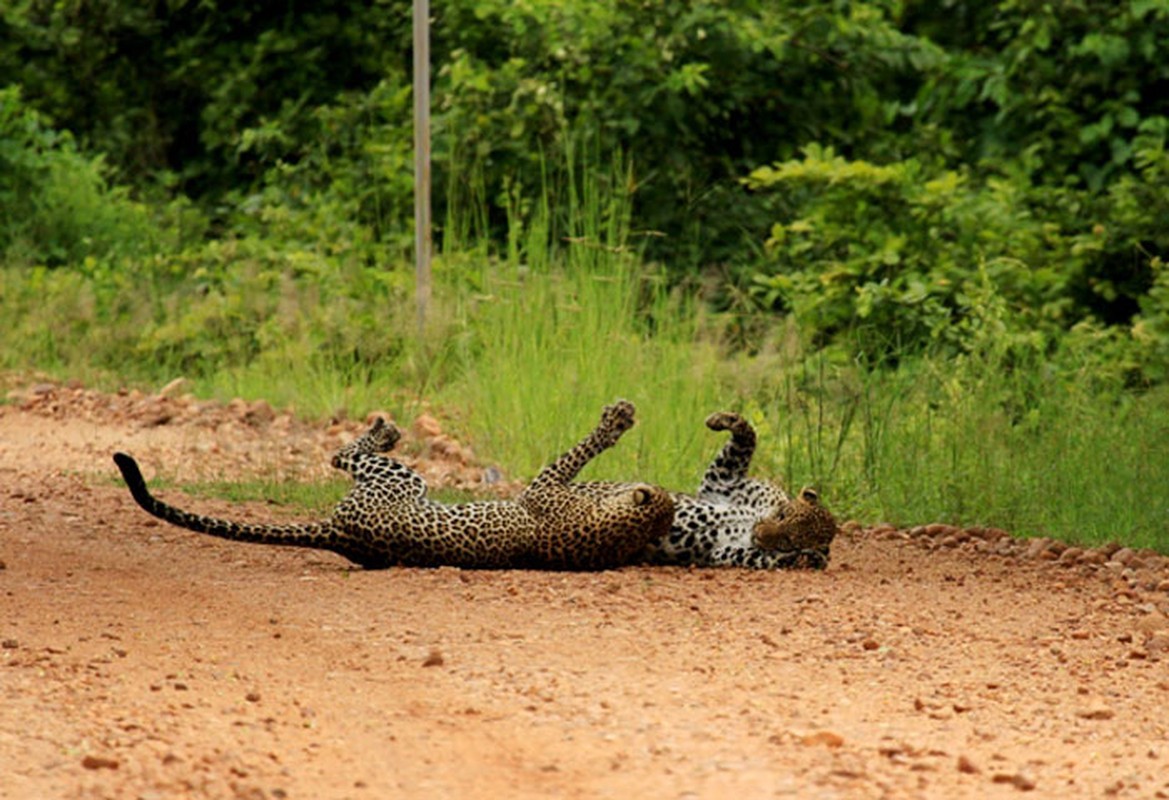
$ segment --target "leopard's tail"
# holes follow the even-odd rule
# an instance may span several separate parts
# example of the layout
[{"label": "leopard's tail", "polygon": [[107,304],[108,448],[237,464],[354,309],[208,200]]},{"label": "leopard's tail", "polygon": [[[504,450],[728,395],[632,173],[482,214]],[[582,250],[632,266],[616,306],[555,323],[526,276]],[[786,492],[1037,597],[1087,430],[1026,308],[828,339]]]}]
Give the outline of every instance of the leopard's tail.
[{"label": "leopard's tail", "polygon": [[388,566],[385,555],[374,551],[349,537],[329,520],[304,523],[274,524],[255,524],[231,521],[184,511],[156,498],[150,493],[137,462],[128,454],[117,452],[113,457],[135,501],[151,515],[182,528],[230,540],[275,545],[296,546],[333,551],[364,567],[373,568]]}]

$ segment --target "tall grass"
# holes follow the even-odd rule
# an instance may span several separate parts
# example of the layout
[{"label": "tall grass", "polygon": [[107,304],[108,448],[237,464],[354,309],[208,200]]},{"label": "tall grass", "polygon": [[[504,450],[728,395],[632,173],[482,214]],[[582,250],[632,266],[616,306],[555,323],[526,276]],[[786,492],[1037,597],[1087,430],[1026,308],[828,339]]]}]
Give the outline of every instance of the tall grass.
[{"label": "tall grass", "polygon": [[[512,209],[505,261],[481,262],[475,282],[479,292],[461,296],[458,309],[461,325],[474,333],[464,339],[457,361],[465,367],[435,398],[458,416],[482,452],[508,453],[508,468],[528,477],[594,425],[603,404],[627,397],[639,407],[639,424],[615,450],[586,471],[586,475],[646,479],[685,487],[696,483],[709,442],[701,421],[709,411],[732,403],[719,379],[719,353],[700,338],[701,317],[691,299],[669,292],[658,272],[645,265],[630,244],[628,195],[620,191],[602,192],[599,183],[569,169],[555,192],[566,199],[555,218],[548,203],[540,200],[525,213]],[[605,174],[619,182],[625,177],[620,162]]]},{"label": "tall grass", "polygon": [[790,485],[812,477],[843,514],[907,525],[933,520],[1001,527],[1021,535],[1044,535],[1092,544],[1113,540],[1140,547],[1169,548],[1169,425],[1169,393],[1163,388],[1143,395],[1095,391],[1053,363],[1036,364],[1024,375],[1008,373],[990,353],[960,358],[923,357],[892,370],[863,370],[854,366],[825,367],[819,358],[786,371],[785,385],[755,395],[766,436],[756,468],[760,473],[784,476]]}]

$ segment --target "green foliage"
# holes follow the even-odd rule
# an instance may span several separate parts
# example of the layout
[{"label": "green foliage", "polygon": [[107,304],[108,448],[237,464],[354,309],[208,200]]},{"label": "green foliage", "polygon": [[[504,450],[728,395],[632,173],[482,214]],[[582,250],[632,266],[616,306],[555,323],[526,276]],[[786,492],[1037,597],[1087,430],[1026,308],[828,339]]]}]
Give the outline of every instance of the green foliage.
[{"label": "green foliage", "polygon": [[[1132,284],[1133,274],[1113,268],[1099,272],[1125,250],[1139,276],[1161,268],[1152,218],[1164,211],[1162,199],[1149,196],[1161,179],[1163,143],[1143,157],[1144,175],[1119,182],[1111,194],[1115,232],[1099,224],[1085,232],[1061,223],[1075,197],[1069,192],[1034,186],[1017,173],[977,176],[969,170],[947,170],[908,159],[886,165],[842,158],[829,148],[810,145],[801,158],[757,169],[744,180],[749,189],[776,194],[786,214],[772,228],[763,259],[752,275],[750,293],[761,308],[792,314],[818,345],[833,344],[859,354],[871,364],[927,350],[941,354],[968,352],[990,331],[1002,341],[1041,351],[1053,348],[1073,326],[1118,322],[1116,346],[1099,356],[1102,368],[1115,358],[1127,363],[1133,383],[1163,381],[1167,365],[1157,322],[1164,314],[1161,296]],[[1141,295],[1143,318],[1111,317],[1102,304]]]},{"label": "green foliage", "polygon": [[765,308],[792,311],[802,326],[815,332],[823,344],[844,333],[870,360],[928,348],[959,350],[967,347],[983,321],[988,304],[1002,303],[1012,316],[1013,328],[1045,335],[1072,316],[1066,283],[1077,270],[1069,237],[1034,213],[1024,188],[1015,181],[992,178],[977,186],[966,172],[929,169],[913,158],[885,166],[843,159],[830,149],[812,145],[802,158],[755,170],[745,181],[752,190],[782,193],[789,219],[774,225],[767,243],[767,264],[754,278],[753,292]]},{"label": "green foliage", "polygon": [[846,147],[866,147],[889,119],[887,87],[902,80],[913,83],[915,74],[940,58],[935,47],[898,32],[880,5],[859,5],[842,14],[835,3],[781,4],[751,2],[682,4],[565,3],[477,0],[443,5],[435,35],[450,55],[439,59],[436,139],[447,144],[455,164],[483,164],[488,178],[487,198],[497,197],[502,175],[530,187],[542,185],[538,170],[545,161],[560,163],[572,138],[597,142],[603,151],[617,146],[634,155],[634,228],[662,233],[648,242],[652,256],[690,263],[733,257],[763,224],[760,208],[735,187],[735,178],[755,165],[793,155],[801,144],[819,139]]},{"label": "green foliage", "polygon": [[6,210],[0,226],[0,258],[9,263],[54,265],[88,265],[97,260],[144,255],[166,246],[171,238],[156,223],[154,210],[132,200],[126,188],[109,185],[103,157],[79,153],[71,135],[54,130],[41,116],[26,106],[17,87],[0,88],[0,205]]},{"label": "green foliage", "polygon": [[[991,191],[985,204],[1003,207],[990,180],[1007,181],[1038,224],[1053,222],[1062,236],[1091,238],[1102,225],[1106,235],[1079,254],[1067,289],[1074,301],[1108,324],[1128,323],[1154,280],[1146,256],[1165,257],[1164,227],[1150,205],[1122,215],[1109,203],[1118,185],[1147,179],[1146,154],[1163,143],[1167,123],[1166,66],[1155,45],[1169,34],[1169,13],[1157,2],[1003,0],[995,4],[866,2],[637,4],[578,0],[453,0],[435,7],[433,23],[436,206],[453,209],[474,231],[443,231],[460,238],[489,236],[502,245],[510,209],[549,191],[554,210],[561,202],[545,170],[585,142],[602,153],[620,149],[632,158],[633,230],[656,232],[643,243],[650,257],[667,263],[675,280],[723,263],[748,276],[779,207],[772,196],[745,193],[738,179],[765,165],[791,161],[813,143],[852,161],[960,174],[971,192]],[[32,102],[144,189],[178,188],[193,196],[220,225],[249,231],[258,219],[278,236],[324,237],[333,246],[400,253],[410,240],[409,92],[410,8],[404,1],[221,5],[183,0],[152,8],[117,0],[100,5],[24,0],[0,10],[0,68],[23,85]]]},{"label": "green foliage", "polygon": [[[1162,89],[1169,72],[1160,48],[1169,32],[1169,10],[1161,0],[1115,3],[1102,0],[1079,0],[1055,4],[1038,0],[1006,0],[976,10],[973,3],[909,4],[905,22],[934,36],[942,29],[950,35],[951,63],[923,88],[919,99],[928,117],[951,129],[962,160],[1004,162],[1026,153],[1041,180],[1057,185],[1077,181],[1093,192],[1104,190],[1116,177],[1131,172],[1139,138],[1151,125],[1164,126],[1169,103]],[[978,18],[978,24],[958,24],[954,6]]]},{"label": "green foliage", "polygon": [[[819,139],[845,147],[867,147],[906,93],[941,56],[935,46],[899,31],[883,4],[861,4],[843,12],[831,1],[786,6],[747,0],[677,6],[584,2],[457,0],[434,8],[433,37],[436,174],[440,187],[461,186],[464,166],[484,176],[483,197],[492,205],[491,231],[502,232],[505,183],[533,192],[543,184],[540,165],[562,163],[569,135],[608,151],[617,146],[639,155],[636,228],[666,232],[652,242],[659,252],[696,259],[729,256],[762,221],[736,188],[733,179],[757,164],[791,156],[799,145]],[[0,12],[0,67],[23,84],[38,105],[141,185],[161,174],[219,214],[222,201],[247,198],[277,170],[301,166],[306,154],[328,154],[331,166],[344,175],[352,158],[359,169],[406,121],[397,115],[350,118],[344,127],[331,127],[320,118],[377,106],[385,87],[407,83],[410,22],[407,2],[224,5],[184,1],[153,8],[117,0],[91,10],[85,3],[26,0]],[[405,188],[391,182],[377,191],[393,199],[375,209],[391,238],[407,207]],[[348,190],[364,194],[369,184],[353,184]],[[731,198],[742,207],[728,215]]]},{"label": "green foliage", "polygon": [[[38,106],[93,149],[108,154],[118,169],[141,184],[166,171],[192,196],[208,195],[214,204],[231,188],[245,188],[265,169],[313,133],[308,111],[346,91],[365,90],[377,84],[388,64],[407,64],[409,47],[409,4],[404,2],[353,3],[344,1],[225,3],[203,0],[174,0],[160,5],[118,0],[96,4],[77,0],[22,0],[0,6],[0,72],[23,85]],[[252,128],[279,132],[276,136],[247,137]]]}]

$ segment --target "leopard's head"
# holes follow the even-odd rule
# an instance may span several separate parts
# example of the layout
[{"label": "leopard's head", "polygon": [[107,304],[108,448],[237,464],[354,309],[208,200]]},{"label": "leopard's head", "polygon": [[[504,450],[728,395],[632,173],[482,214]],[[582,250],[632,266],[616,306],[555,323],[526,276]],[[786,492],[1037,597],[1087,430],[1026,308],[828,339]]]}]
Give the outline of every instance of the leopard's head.
[{"label": "leopard's head", "polygon": [[753,528],[753,544],[760,549],[789,551],[802,550],[827,550],[837,532],[837,523],[831,512],[821,504],[819,495],[813,488],[805,487],[773,515],[756,522]]}]

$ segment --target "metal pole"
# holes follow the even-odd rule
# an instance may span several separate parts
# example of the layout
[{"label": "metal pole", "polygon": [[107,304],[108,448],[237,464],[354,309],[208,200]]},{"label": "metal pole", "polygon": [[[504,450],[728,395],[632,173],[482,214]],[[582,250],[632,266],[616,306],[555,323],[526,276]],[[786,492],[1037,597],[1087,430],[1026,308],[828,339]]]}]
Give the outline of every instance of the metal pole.
[{"label": "metal pole", "polygon": [[413,61],[415,219],[416,302],[420,337],[424,333],[431,290],[431,200],[429,38],[429,0],[413,0]]}]

